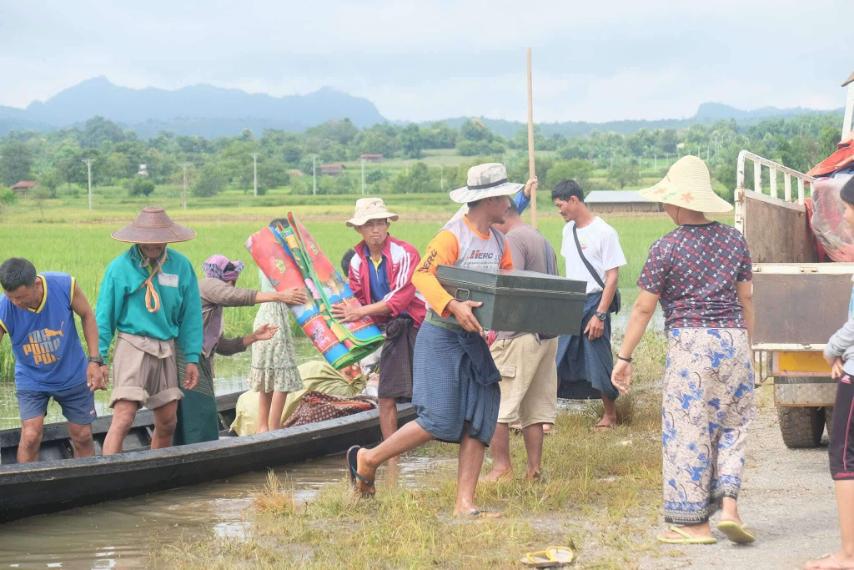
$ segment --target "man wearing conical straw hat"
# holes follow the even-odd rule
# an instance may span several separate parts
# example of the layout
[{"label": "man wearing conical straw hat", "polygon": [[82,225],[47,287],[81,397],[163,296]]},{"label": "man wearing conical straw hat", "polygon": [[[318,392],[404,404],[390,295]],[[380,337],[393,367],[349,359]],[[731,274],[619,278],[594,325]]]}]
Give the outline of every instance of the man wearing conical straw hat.
[{"label": "man wearing conical straw hat", "polygon": [[639,291],[611,379],[620,392],[628,391],[632,378],[632,356],[659,301],[663,308],[667,341],[667,363],[663,381],[662,425],[664,515],[669,527],[657,540],[674,544],[715,544],[708,519],[721,507],[723,512],[716,526],[732,543],[748,543],[756,540],[753,533],[741,520],[737,505],[742,478],[747,429],[755,413],[753,401],[754,374],[750,343],[753,321],[751,257],[744,237],[736,229],[705,217],[707,213],[726,213],[733,207],[714,193],[707,165],[696,156],[686,156],[677,161],[658,184],[640,192],[643,197],[664,204],[664,209],[678,227],[652,245],[638,283]]},{"label": "man wearing conical straw hat", "polygon": [[151,441],[152,449],[171,446],[174,433],[178,401],[183,397],[178,384],[176,349],[183,353],[186,363],[184,387],[190,391],[198,382],[198,364],[203,342],[202,311],[198,283],[190,261],[166,244],[187,241],[195,237],[195,232],[173,222],[162,208],[147,207],[143,209],[133,223],[113,233],[112,238],[133,245],[108,266],[99,290],[97,309],[100,354],[106,363],[113,337],[118,332],[113,361],[113,386],[110,403],[113,410],[112,422],[103,446],[104,456],[119,452],[139,407],[144,405],[153,411],[155,426]]}]

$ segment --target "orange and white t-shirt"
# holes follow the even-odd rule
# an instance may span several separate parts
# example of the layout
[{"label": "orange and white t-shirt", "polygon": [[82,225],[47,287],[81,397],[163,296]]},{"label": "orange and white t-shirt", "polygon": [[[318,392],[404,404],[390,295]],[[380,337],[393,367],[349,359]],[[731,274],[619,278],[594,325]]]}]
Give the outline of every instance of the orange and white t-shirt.
[{"label": "orange and white t-shirt", "polygon": [[487,234],[480,233],[466,215],[447,223],[441,231],[429,242],[421,263],[412,276],[412,282],[418,291],[424,296],[430,309],[444,317],[448,316],[447,306],[454,298],[442,287],[435,275],[439,265],[448,265],[483,271],[493,271],[513,268],[511,253],[503,234],[491,228]]}]

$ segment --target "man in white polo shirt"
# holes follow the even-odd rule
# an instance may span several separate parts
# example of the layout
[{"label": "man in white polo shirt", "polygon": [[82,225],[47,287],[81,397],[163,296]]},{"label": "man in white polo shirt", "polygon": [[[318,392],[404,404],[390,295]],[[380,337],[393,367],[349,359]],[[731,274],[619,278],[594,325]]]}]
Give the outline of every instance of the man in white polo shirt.
[{"label": "man in white polo shirt", "polygon": [[620,267],[627,263],[616,230],[590,211],[585,203],[582,188],[573,180],[564,180],[557,184],[552,193],[553,203],[567,223],[563,230],[561,253],[566,262],[566,277],[587,283],[587,297],[581,329],[577,335],[560,337],[557,359],[559,383],[558,396],[567,398],[573,393],[573,383],[585,382],[601,395],[605,411],[594,429],[609,429],[617,424],[616,403],[618,392],[610,381],[613,364],[610,342],[611,329],[610,314],[619,310],[618,280]]}]

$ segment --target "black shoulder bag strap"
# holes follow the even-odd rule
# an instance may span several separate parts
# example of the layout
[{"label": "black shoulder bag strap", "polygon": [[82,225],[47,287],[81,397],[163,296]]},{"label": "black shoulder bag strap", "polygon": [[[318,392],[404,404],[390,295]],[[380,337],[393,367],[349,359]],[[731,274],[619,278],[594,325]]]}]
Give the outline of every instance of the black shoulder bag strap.
[{"label": "black shoulder bag strap", "polygon": [[[605,286],[604,282],[584,255],[582,249],[577,233],[577,227],[573,222],[573,236],[578,253],[581,259],[589,273],[604,292]],[[621,302],[619,289],[617,289],[609,307],[609,312],[614,313],[619,313]]]}]

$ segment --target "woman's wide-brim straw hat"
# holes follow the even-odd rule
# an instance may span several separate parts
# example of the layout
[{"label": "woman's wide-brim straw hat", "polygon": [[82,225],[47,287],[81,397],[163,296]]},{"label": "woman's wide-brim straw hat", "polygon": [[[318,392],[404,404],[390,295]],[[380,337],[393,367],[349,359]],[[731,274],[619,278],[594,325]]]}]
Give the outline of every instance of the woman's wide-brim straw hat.
[{"label": "woman's wide-brim straw hat", "polygon": [[703,160],[696,156],[688,155],[681,158],[671,166],[665,177],[654,186],[639,191],[640,195],[650,201],[673,205],[681,208],[704,213],[723,213],[732,210],[733,206],[715,193],[712,187],[710,174],[708,168]]},{"label": "woman's wide-brim straw hat", "polygon": [[112,233],[112,237],[119,241],[137,244],[157,244],[183,242],[193,239],[197,234],[192,230],[177,224],[172,221],[163,208],[155,207],[145,207],[132,223],[117,231]]},{"label": "woman's wide-brim straw hat", "polygon": [[451,200],[458,203],[465,204],[492,197],[513,195],[523,188],[522,184],[508,182],[507,172],[505,166],[499,163],[487,163],[474,166],[468,170],[466,186],[454,190],[449,193]]},{"label": "woman's wide-brim straw hat", "polygon": [[388,210],[381,198],[365,198],[358,199],[356,203],[353,217],[346,222],[347,225],[353,227],[359,227],[372,220],[384,219],[394,221],[398,221],[398,215]]}]

